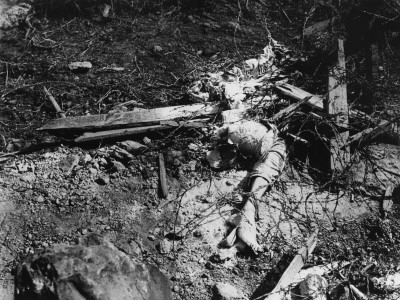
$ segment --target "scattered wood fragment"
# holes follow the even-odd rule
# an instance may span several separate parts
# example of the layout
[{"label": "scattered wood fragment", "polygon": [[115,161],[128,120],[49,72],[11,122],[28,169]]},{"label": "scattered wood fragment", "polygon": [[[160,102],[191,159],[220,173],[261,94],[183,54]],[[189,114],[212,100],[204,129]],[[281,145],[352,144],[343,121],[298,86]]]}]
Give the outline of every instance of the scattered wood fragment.
[{"label": "scattered wood fragment", "polygon": [[382,218],[386,218],[388,213],[391,209],[393,205],[392,195],[393,193],[394,187],[395,186],[391,185],[387,187],[384,195],[381,201],[380,202],[380,213]]},{"label": "scattered wood fragment", "polygon": [[[338,39],[338,53],[337,62],[329,72],[328,83],[328,95],[326,103],[326,111],[333,116],[335,123],[343,127],[347,127],[349,120],[348,118],[349,112],[347,100],[347,87],[345,79],[346,73],[344,49],[344,42],[342,39]],[[350,159],[350,150],[348,146],[344,146],[347,142],[349,135],[349,131],[345,131],[336,134],[334,137],[330,139],[330,144],[331,160],[330,165],[332,170],[339,171],[343,170],[347,166]]]},{"label": "scattered wood fragment", "polygon": [[37,130],[55,131],[53,130],[78,130],[82,131],[93,130],[101,130],[122,127],[137,127],[147,125],[158,125],[162,121],[173,120],[179,118],[192,118],[196,117],[217,114],[220,110],[220,104],[197,104],[193,105],[167,107],[129,112],[119,112],[111,114],[103,114],[87,116],[70,117],[68,118],[52,120]]},{"label": "scattered wood fragment", "polygon": [[[318,232],[314,232],[307,241],[306,246],[301,248],[281,277],[278,283],[275,287],[269,294],[269,296],[264,300],[280,300],[284,298],[285,289],[290,286],[297,274],[301,269],[304,265],[309,256],[313,251],[317,243],[317,236]],[[259,298],[259,299],[263,298],[265,295]]]},{"label": "scattered wood fragment", "polygon": [[297,141],[302,143],[308,146],[309,145],[309,141],[291,133],[286,133],[286,135],[294,141],[296,142]]},{"label": "scattered wood fragment", "polygon": [[282,93],[299,101],[307,97],[311,97],[306,104],[310,106],[312,108],[318,111],[319,110],[323,110],[324,108],[324,102],[322,97],[317,96],[303,90],[295,86],[286,83],[279,85],[275,87]]},{"label": "scattered wood fragment", "polygon": [[53,96],[52,95],[45,86],[44,89],[44,90],[48,98],[51,102],[53,106],[54,107],[57,114],[60,118],[66,118],[66,116],[63,112]]},{"label": "scattered wood fragment", "polygon": [[303,32],[303,36],[308,36],[318,32],[326,30],[326,29],[331,28],[335,25],[337,18],[335,17],[328,19],[314,24],[306,28]]},{"label": "scattered wood fragment", "polygon": [[159,155],[159,173],[161,193],[162,198],[167,198],[168,194],[168,189],[166,171],[164,157],[164,156],[161,152]]}]

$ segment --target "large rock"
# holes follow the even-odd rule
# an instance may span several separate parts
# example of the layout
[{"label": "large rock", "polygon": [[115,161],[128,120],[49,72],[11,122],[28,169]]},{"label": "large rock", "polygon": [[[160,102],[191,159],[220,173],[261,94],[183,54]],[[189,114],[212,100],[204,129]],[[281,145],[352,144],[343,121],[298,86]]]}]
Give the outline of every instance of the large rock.
[{"label": "large rock", "polygon": [[16,278],[16,300],[39,300],[44,299],[65,300],[96,300],[121,299],[147,300],[172,299],[169,280],[154,266],[132,260],[110,243],[104,240],[97,235],[91,234],[84,238],[80,245],[57,244],[27,259],[17,267]]}]

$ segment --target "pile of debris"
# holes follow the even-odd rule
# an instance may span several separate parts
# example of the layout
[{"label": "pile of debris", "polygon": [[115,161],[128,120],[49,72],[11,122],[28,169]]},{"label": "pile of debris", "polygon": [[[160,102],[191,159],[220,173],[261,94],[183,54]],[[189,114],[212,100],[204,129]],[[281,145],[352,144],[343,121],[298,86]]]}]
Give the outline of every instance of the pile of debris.
[{"label": "pile of debris", "polygon": [[[144,133],[184,127],[203,127],[213,122],[218,115],[222,115],[222,123],[227,124],[246,119],[254,120],[262,123],[269,122],[277,125],[283,135],[292,141],[300,142],[307,145],[317,139],[323,141],[330,150],[331,159],[330,170],[343,170],[350,160],[350,145],[360,145],[384,133],[392,132],[393,136],[398,136],[396,117],[390,120],[375,119],[356,109],[349,109],[347,101],[345,77],[345,62],[343,40],[338,39],[337,63],[331,66],[326,96],[314,95],[288,83],[291,74],[284,74],[285,65],[304,58],[294,56],[292,51],[270,38],[270,42],[258,57],[244,61],[241,67],[233,67],[230,71],[206,74],[189,88],[188,95],[197,104],[166,107],[151,109],[136,108],[132,111],[127,111],[123,104],[118,105],[111,113],[106,114],[72,117],[65,117],[55,100],[46,89],[46,92],[61,118],[50,121],[39,129],[57,134],[74,136],[74,142],[84,142],[129,136]],[[312,137],[310,139],[310,131],[314,131]]]}]

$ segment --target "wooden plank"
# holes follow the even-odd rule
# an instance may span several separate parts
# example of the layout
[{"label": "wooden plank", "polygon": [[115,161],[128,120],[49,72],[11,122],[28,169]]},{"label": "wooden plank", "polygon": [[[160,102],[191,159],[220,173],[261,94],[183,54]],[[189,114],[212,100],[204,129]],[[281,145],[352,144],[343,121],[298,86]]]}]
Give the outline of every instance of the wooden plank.
[{"label": "wooden plank", "polygon": [[314,232],[310,237],[307,242],[306,246],[301,248],[281,277],[278,283],[269,295],[265,300],[280,300],[284,299],[285,289],[287,289],[296,277],[297,273],[301,270],[309,256],[313,251],[317,243],[317,232]]},{"label": "wooden plank", "polygon": [[312,108],[316,110],[323,110],[324,108],[324,102],[323,98],[312,94],[301,89],[295,86],[285,83],[276,87],[280,92],[299,101],[307,97],[311,97],[306,104],[310,106]]},{"label": "wooden plank", "polygon": [[202,120],[182,121],[163,121],[156,125],[147,126],[141,127],[137,127],[121,129],[108,130],[96,132],[86,132],[82,135],[75,139],[74,141],[78,143],[82,142],[86,142],[98,140],[102,140],[112,138],[117,138],[132,135],[163,130],[181,127],[200,128],[204,127],[206,123],[210,119],[200,119]]},{"label": "wooden plank", "polygon": [[161,193],[162,198],[167,198],[168,194],[168,189],[166,171],[164,157],[164,156],[161,152],[159,155],[159,173]]},{"label": "wooden plank", "polygon": [[156,125],[161,121],[172,120],[178,118],[192,118],[200,116],[216,114],[220,111],[220,104],[195,104],[195,105],[167,107],[151,109],[141,111],[125,112],[121,112],[110,114],[104,114],[88,116],[81,116],[52,120],[39,129],[48,131],[55,130],[79,130],[83,131],[90,130],[99,130],[111,128],[140,126],[153,124]]},{"label": "wooden plank", "polygon": [[[331,114],[336,124],[344,127],[348,127],[349,119],[349,112],[347,100],[346,70],[345,63],[344,44],[342,39],[338,39],[338,55],[337,62],[329,72],[328,83],[328,94],[326,104],[326,111]],[[330,139],[330,150],[331,154],[330,161],[331,170],[339,171],[343,170],[350,160],[350,151],[349,147],[343,147],[347,142],[349,135],[349,131],[345,131],[336,134],[333,138]]]}]

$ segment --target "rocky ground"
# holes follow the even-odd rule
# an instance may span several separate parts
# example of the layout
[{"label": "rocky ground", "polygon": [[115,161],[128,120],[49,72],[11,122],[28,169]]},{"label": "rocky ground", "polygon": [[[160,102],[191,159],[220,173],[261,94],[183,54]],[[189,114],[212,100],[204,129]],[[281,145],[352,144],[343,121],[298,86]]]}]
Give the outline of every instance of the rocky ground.
[{"label": "rocky ground", "polygon": [[[127,107],[158,107],[191,103],[186,94],[188,86],[204,72],[228,69],[259,52],[266,44],[268,30],[278,40],[288,46],[299,47],[300,26],[308,7],[288,7],[284,14],[278,6],[250,1],[251,9],[247,10],[244,2],[219,1],[191,10],[170,6],[107,16],[102,15],[100,6],[81,15],[62,18],[42,11],[32,19],[33,29],[25,26],[1,32],[0,49],[2,88],[0,98],[0,148],[5,154],[32,146],[36,150],[10,157],[0,157],[0,235],[2,299],[11,299],[13,291],[13,269],[21,259],[57,243],[76,244],[80,238],[94,232],[106,237],[119,249],[131,257],[154,264],[171,279],[174,299],[210,299],[215,282],[229,283],[248,296],[259,297],[264,291],[258,286],[280,268],[284,268],[316,227],[320,229],[320,241],[308,266],[346,260],[352,263],[343,273],[344,277],[364,291],[385,294],[384,290],[371,286],[369,277],[380,277],[400,270],[398,247],[400,240],[397,207],[384,220],[380,218],[377,197],[388,182],[396,182],[398,176],[384,173],[365,179],[367,163],[356,163],[354,183],[346,187],[318,185],[302,168],[294,168],[290,162],[281,178],[266,196],[260,208],[259,239],[264,251],[258,256],[221,249],[217,245],[226,233],[225,221],[240,197],[247,175],[246,169],[217,172],[210,169],[205,159],[213,124],[203,128],[146,134],[132,138],[146,146],[147,150],[139,151],[123,140],[77,145],[67,138],[56,137],[35,130],[57,115],[43,92],[43,86],[49,88],[67,116],[107,113],[117,104],[133,100]],[[384,145],[374,151],[384,167],[397,168],[396,162],[400,156],[395,147]],[[158,153],[165,153],[169,192],[167,199],[159,196]],[[71,72],[67,65],[73,61],[90,61],[93,67],[88,73],[78,74]],[[303,84],[308,87],[314,78],[308,74]],[[333,287],[339,281],[331,274],[330,282]],[[364,190],[355,187],[366,186]]]}]

